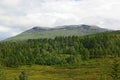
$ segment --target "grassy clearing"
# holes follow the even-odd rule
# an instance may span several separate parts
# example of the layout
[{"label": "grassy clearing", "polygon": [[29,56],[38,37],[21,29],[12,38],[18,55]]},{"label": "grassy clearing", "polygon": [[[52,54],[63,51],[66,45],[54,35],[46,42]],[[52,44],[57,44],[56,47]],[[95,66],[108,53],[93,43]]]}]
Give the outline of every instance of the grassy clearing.
[{"label": "grassy clearing", "polygon": [[102,76],[106,77],[106,80],[111,80],[109,76],[107,75],[110,71],[110,67],[113,61],[113,59],[108,58],[102,59],[95,59],[87,61],[81,61],[80,63],[68,65],[64,65],[48,66],[39,65],[27,66],[23,66],[16,68],[0,68],[5,71],[7,78],[7,80],[14,80],[15,77],[18,77],[21,72],[25,70],[28,72],[29,80],[100,80],[99,78]]}]

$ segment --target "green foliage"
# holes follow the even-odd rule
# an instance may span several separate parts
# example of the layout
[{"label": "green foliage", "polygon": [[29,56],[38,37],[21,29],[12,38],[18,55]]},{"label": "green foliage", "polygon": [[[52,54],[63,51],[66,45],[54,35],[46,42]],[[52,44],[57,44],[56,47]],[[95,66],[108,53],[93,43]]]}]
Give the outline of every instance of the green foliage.
[{"label": "green foliage", "polygon": [[[5,72],[6,78],[6,80],[15,80],[15,76],[19,80],[19,76],[23,70],[26,70],[28,75],[28,79],[31,80],[87,80],[85,79],[90,80],[112,80],[109,75],[106,75],[110,73],[111,69],[111,67],[110,67],[113,63],[113,59],[116,59],[114,58],[98,58],[96,59],[90,59],[86,61],[82,61],[82,60],[79,62],[70,64],[56,65],[49,66],[45,65],[34,65],[30,66],[28,65],[20,66],[17,68],[4,67],[3,66],[2,71]],[[64,56],[68,56],[69,55],[65,55],[63,56],[62,54],[63,58]]]},{"label": "green foliage", "polygon": [[20,80],[18,78],[14,78],[14,80]]},{"label": "green foliage", "polygon": [[21,72],[21,74],[19,76],[19,80],[28,80],[28,75],[26,71],[25,71]]},{"label": "green foliage", "polygon": [[110,76],[111,76],[113,80],[120,80],[120,65],[119,60],[115,59],[112,65],[112,70]]},{"label": "green foliage", "polygon": [[6,80],[6,75],[1,69],[0,72],[0,80]]},{"label": "green foliage", "polygon": [[82,49],[81,58],[84,60],[88,60],[90,55],[89,51],[87,51],[89,50],[84,48]]},{"label": "green foliage", "polygon": [[99,80],[107,80],[105,74],[101,74],[98,79]]},{"label": "green foliage", "polygon": [[[35,64],[44,65],[52,65],[63,64],[76,63],[80,61],[80,59],[85,60],[87,60],[95,58],[115,57],[119,57],[120,55],[120,31],[114,31],[116,32],[111,32],[96,34],[82,37],[76,36],[70,36],[66,37],[62,36],[60,37],[56,37],[53,39],[43,38],[45,39],[30,39],[26,41],[12,42],[1,42],[0,45],[0,61],[1,65],[9,67],[17,67],[21,65],[31,65]],[[80,55],[81,56],[76,56],[76,55]]]},{"label": "green foliage", "polygon": [[82,59],[80,62],[71,64],[55,65],[50,66],[44,65],[32,65],[31,67],[27,65],[21,66],[17,68],[13,68],[7,67],[5,71],[6,75],[6,80],[14,80],[16,76],[18,79],[19,77],[19,76],[23,70],[27,70],[28,74],[28,79],[31,80],[87,80],[85,79],[92,80],[112,80],[109,75],[106,74],[109,73],[111,68],[110,66],[112,65],[113,59],[114,58],[98,58],[96,59],[90,59],[86,61],[82,61]]}]

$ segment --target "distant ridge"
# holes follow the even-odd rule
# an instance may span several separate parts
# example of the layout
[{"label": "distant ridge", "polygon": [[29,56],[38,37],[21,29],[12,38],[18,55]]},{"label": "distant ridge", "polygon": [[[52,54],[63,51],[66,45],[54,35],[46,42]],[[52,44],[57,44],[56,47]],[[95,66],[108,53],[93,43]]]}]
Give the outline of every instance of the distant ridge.
[{"label": "distant ridge", "polygon": [[103,32],[110,31],[107,29],[101,28],[97,26],[89,25],[81,24],[83,25],[70,25],[58,26],[54,28],[47,28],[36,26],[31,29],[24,32],[16,36],[6,39],[5,41],[15,41],[26,40],[31,39],[46,38],[55,38],[57,36],[74,36],[72,35],[77,36],[82,36],[92,34]]}]

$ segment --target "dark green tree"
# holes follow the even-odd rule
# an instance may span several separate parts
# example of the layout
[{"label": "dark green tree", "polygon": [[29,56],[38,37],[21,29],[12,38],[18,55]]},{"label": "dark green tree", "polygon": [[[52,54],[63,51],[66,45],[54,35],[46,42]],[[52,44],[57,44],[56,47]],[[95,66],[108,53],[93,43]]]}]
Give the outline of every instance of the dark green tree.
[{"label": "dark green tree", "polygon": [[81,56],[82,60],[88,60],[90,58],[90,54],[88,50],[89,49],[83,48],[81,52]]}]

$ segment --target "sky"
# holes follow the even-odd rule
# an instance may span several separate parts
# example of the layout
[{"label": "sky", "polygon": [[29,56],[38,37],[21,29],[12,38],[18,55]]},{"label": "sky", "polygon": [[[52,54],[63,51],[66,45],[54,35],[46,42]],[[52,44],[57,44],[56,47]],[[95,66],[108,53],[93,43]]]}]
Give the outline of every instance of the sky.
[{"label": "sky", "polygon": [[22,32],[35,26],[46,27],[52,27],[66,25],[78,25],[82,24],[95,25],[104,28],[112,29],[116,30],[120,30],[120,0],[0,0],[0,40],[13,36],[14,36]]}]

